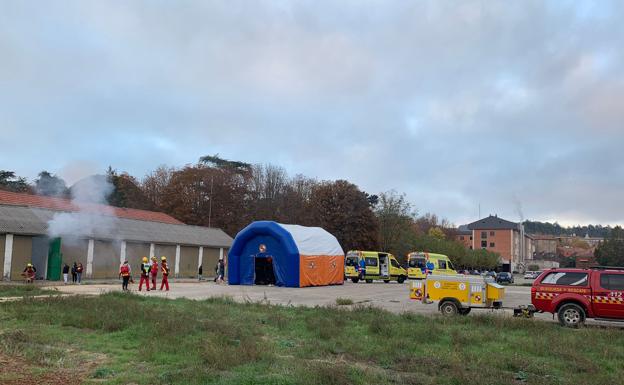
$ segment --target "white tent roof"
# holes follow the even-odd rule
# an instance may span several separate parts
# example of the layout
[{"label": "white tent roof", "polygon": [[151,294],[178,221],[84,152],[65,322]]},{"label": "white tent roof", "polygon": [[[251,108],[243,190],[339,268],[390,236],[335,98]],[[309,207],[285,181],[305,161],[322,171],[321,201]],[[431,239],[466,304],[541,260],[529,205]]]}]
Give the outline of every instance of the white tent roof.
[{"label": "white tent roof", "polygon": [[337,239],[330,233],[319,227],[307,227],[298,225],[277,224],[289,232],[293,238],[298,248],[301,255],[307,255],[314,256],[318,255],[335,256],[344,256],[344,253]]}]

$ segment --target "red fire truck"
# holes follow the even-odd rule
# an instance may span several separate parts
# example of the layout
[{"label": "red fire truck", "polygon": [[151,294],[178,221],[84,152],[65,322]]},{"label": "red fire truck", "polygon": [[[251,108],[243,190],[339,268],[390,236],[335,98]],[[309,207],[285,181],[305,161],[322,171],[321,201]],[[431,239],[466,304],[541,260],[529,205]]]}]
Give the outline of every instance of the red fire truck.
[{"label": "red fire truck", "polygon": [[549,312],[557,315],[561,324],[568,327],[579,327],[588,318],[624,321],[624,268],[606,267],[596,267],[589,269],[553,269],[544,271],[533,283],[531,291],[531,300],[537,311],[542,312]]}]

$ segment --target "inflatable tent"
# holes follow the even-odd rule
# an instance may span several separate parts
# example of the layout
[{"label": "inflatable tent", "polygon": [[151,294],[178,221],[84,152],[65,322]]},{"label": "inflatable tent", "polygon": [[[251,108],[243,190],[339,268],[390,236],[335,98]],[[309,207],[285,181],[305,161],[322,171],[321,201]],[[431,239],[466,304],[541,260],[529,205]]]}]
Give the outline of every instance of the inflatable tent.
[{"label": "inflatable tent", "polygon": [[271,284],[278,286],[297,287],[316,286],[342,284],[344,279],[344,253],[336,238],[322,228],[280,224],[272,221],[255,221],[238,233],[228,254],[228,284],[235,285]]}]

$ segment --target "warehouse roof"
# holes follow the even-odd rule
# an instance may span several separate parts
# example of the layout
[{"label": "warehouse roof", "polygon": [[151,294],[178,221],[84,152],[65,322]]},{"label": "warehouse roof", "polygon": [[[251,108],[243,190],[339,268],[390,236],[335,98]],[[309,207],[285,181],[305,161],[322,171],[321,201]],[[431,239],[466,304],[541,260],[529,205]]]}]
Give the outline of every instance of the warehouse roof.
[{"label": "warehouse roof", "polygon": [[77,204],[68,199],[42,196],[4,191],[0,190],[0,205],[10,205],[36,207],[58,211],[77,212],[88,212],[108,216],[113,216],[121,218],[176,224],[183,224],[180,221],[164,213],[136,209],[122,208],[99,204],[89,203],[83,203]]},{"label": "warehouse roof", "polygon": [[[144,214],[152,212],[141,210],[129,210],[131,215],[117,216],[98,211],[109,206],[101,205],[99,210],[71,211],[13,204],[8,204],[0,197],[0,233],[8,233],[28,235],[47,235],[50,222],[57,223],[61,221],[69,224],[67,234],[59,232],[59,236],[71,236],[109,240],[118,240],[218,247],[230,247],[233,239],[220,229],[186,225],[166,215],[155,217],[163,219],[170,218],[176,223],[146,220],[151,216]],[[1,191],[0,196],[8,196]]]}]

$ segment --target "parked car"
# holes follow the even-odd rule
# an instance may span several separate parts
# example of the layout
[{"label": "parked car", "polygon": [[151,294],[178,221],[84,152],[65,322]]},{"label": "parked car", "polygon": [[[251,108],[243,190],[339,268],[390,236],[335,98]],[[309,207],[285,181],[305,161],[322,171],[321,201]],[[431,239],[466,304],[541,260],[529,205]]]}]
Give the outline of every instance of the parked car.
[{"label": "parked car", "polygon": [[539,271],[528,271],[524,274],[523,278],[526,279],[535,279],[543,272]]},{"label": "parked car", "polygon": [[508,272],[501,272],[496,275],[496,282],[499,283],[514,283],[514,279],[512,274]]},{"label": "parked car", "polygon": [[473,270],[468,273],[471,275],[480,275],[480,274],[479,270]]},{"label": "parked car", "polygon": [[537,311],[557,314],[559,321],[563,326],[572,327],[578,327],[584,323],[587,318],[593,318],[624,321],[624,268],[593,268],[591,269],[553,269],[543,272],[533,283],[531,291],[531,301]]},{"label": "parked car", "polygon": [[497,274],[496,272],[492,271],[487,271],[483,273],[483,276],[487,277],[496,278]]}]

